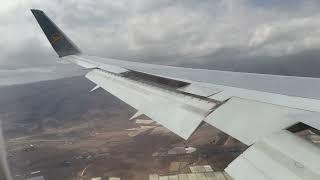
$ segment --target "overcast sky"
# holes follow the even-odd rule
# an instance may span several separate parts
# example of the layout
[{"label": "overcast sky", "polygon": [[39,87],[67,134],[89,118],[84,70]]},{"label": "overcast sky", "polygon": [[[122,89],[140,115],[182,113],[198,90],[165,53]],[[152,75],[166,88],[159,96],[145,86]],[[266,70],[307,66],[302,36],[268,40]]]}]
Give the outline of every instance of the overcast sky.
[{"label": "overcast sky", "polygon": [[66,65],[57,64],[58,58],[30,12],[30,8],[36,8],[44,10],[47,14],[85,53],[99,56],[146,62],[204,68],[280,74],[318,76],[320,51],[320,0],[314,0],[209,0],[106,0],[102,1],[82,0],[9,0],[0,0],[0,32],[1,36],[0,47],[0,79],[11,74],[21,77],[21,73],[54,74],[59,69],[59,74],[68,75],[79,70]]}]

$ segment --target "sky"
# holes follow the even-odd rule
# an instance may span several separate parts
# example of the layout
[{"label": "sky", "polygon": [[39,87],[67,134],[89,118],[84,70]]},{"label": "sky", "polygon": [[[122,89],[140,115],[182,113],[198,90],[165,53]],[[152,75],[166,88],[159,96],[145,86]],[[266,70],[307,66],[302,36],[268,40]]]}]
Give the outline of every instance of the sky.
[{"label": "sky", "polygon": [[316,0],[216,0],[108,0],[101,1],[82,0],[0,0],[0,32],[1,36],[0,47],[0,84],[10,84],[70,76],[83,73],[82,69],[69,64],[58,63],[59,59],[53,50],[30,12],[31,8],[41,9],[77,44],[84,53],[91,55],[135,61],[190,67],[277,74],[320,77],[318,70],[320,53],[320,1]]}]

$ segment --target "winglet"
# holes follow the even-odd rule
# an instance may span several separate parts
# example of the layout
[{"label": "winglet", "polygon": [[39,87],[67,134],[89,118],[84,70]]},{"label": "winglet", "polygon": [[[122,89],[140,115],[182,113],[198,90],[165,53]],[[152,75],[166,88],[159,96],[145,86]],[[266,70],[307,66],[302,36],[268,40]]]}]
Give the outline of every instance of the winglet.
[{"label": "winglet", "polygon": [[81,52],[77,46],[56,26],[46,15],[43,11],[35,9],[31,9],[31,11],[45,34],[50,43],[56,52],[59,56],[60,57],[62,57],[70,55],[80,54]]}]

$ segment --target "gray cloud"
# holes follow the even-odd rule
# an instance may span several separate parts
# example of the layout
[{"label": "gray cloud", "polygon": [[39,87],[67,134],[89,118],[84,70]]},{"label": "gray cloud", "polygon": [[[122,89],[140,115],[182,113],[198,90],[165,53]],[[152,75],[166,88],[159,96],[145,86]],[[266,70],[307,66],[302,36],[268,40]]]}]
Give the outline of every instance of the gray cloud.
[{"label": "gray cloud", "polygon": [[23,1],[3,1],[0,10],[0,32],[2,39],[0,43],[1,52],[0,65],[3,69],[14,69],[35,67],[56,66],[57,57],[29,11],[30,8],[36,8],[43,9],[71,38],[85,52],[93,55],[139,61],[157,62],[163,64],[181,64],[197,66],[212,64],[212,67],[233,67],[237,64],[257,63],[263,66],[268,62],[276,63],[290,62],[289,57],[297,62],[301,62],[306,59],[313,56],[313,52],[319,49],[320,41],[320,25],[319,16],[320,3],[316,0],[305,1],[301,0],[268,1],[256,0],[223,0],[213,1],[205,0],[201,1],[191,0],[115,0],[97,1],[81,0],[75,1],[49,0],[39,1],[35,0]]}]

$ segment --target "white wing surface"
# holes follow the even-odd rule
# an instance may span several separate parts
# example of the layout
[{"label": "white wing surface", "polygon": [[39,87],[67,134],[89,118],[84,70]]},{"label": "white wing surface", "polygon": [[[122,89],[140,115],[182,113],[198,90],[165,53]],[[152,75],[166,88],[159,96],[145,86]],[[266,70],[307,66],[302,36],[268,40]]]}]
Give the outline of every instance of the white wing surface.
[{"label": "white wing surface", "polygon": [[60,58],[74,63],[90,70],[86,77],[97,85],[93,90],[101,87],[128,104],[135,108],[137,112],[132,118],[144,114],[161,124],[184,139],[188,139],[202,122],[206,122],[232,136],[250,147],[240,156],[230,164],[226,170],[234,179],[245,180],[274,180],[283,179],[298,180],[302,179],[311,180],[320,179],[320,152],[318,147],[295,135],[287,129],[298,124],[302,124],[301,128],[311,128],[315,130],[320,130],[320,79],[314,78],[270,75],[185,68],[132,62],[84,55],[41,10],[32,10],[33,13],[49,41]]}]

